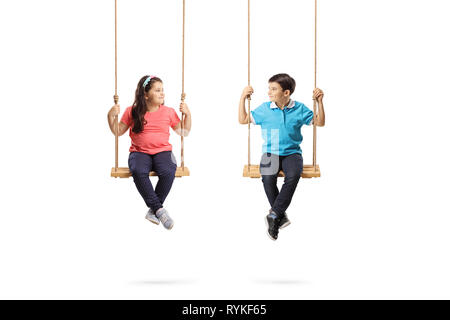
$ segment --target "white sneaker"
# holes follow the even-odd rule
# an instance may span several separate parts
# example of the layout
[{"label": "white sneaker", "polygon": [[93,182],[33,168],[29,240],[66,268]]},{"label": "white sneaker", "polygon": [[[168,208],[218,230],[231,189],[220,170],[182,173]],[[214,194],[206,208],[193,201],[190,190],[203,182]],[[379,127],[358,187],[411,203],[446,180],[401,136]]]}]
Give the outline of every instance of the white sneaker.
[{"label": "white sneaker", "polygon": [[160,221],[159,220],[153,212],[151,208],[150,208],[147,213],[145,217],[145,219],[146,219],[153,223],[157,225],[159,225]]},{"label": "white sneaker", "polygon": [[174,223],[173,221],[168,214],[167,210],[163,208],[161,208],[156,212],[156,216],[162,223],[165,228],[169,230],[173,228]]}]

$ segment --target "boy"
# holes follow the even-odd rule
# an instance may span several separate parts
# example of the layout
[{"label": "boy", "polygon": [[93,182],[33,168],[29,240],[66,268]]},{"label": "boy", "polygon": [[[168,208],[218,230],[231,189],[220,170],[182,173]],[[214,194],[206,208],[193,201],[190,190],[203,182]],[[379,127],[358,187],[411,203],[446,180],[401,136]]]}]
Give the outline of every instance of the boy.
[{"label": "boy", "polygon": [[[268,93],[270,101],[264,103],[250,113],[250,120],[253,124],[261,125],[264,142],[263,147],[263,153],[260,164],[260,171],[265,192],[271,206],[266,219],[269,237],[273,240],[277,239],[279,230],[291,224],[286,215],[286,211],[292,199],[303,169],[302,151],[300,147],[302,140],[301,129],[302,125],[310,125],[314,123],[318,126],[325,126],[325,117],[323,105],[323,91],[317,88],[313,92],[313,97],[318,103],[318,112],[313,120],[313,112],[302,103],[292,100],[291,96],[295,89],[295,80],[287,74],[277,74],[269,79],[269,89]],[[239,124],[247,124],[249,119],[245,109],[245,99],[254,92],[252,86],[246,86],[242,93],[239,106]],[[277,187],[277,175],[280,170],[284,171],[285,177],[284,183],[280,191]]]}]

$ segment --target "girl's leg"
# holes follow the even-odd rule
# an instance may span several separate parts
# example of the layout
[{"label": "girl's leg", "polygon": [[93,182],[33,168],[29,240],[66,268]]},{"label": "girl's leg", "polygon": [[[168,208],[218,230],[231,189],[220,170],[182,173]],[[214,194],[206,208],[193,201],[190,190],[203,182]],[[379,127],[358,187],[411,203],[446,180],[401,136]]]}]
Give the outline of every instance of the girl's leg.
[{"label": "girl's leg", "polygon": [[153,169],[157,174],[159,178],[155,190],[155,192],[158,197],[162,206],[170,191],[173,184],[175,178],[175,174],[177,167],[176,160],[171,151],[165,151],[153,155]]},{"label": "girl's leg", "polygon": [[282,157],[281,164],[281,168],[285,175],[284,183],[277,198],[272,206],[272,210],[276,212],[278,215],[282,215],[287,209],[290,204],[295,191],[303,169],[303,160],[302,155],[298,154],[293,154],[288,156]]},{"label": "girl's leg", "polygon": [[152,171],[152,164],[153,166],[152,156],[148,154],[139,152],[130,153],[128,162],[129,168],[134,180],[134,182],[138,190],[145,202],[148,207],[152,209],[153,212],[156,212],[159,208],[163,208],[161,202],[154,190],[150,180],[149,175],[150,171]]}]

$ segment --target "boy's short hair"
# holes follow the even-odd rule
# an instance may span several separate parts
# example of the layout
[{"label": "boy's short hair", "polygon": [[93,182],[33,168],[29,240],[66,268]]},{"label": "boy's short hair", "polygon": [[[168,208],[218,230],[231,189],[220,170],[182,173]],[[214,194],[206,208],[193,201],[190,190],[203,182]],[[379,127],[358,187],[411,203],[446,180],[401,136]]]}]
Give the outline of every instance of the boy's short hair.
[{"label": "boy's short hair", "polygon": [[269,82],[275,82],[279,84],[283,90],[283,91],[288,90],[290,91],[290,95],[292,95],[295,89],[296,84],[294,79],[287,74],[285,73],[281,73],[273,76],[269,79]]}]

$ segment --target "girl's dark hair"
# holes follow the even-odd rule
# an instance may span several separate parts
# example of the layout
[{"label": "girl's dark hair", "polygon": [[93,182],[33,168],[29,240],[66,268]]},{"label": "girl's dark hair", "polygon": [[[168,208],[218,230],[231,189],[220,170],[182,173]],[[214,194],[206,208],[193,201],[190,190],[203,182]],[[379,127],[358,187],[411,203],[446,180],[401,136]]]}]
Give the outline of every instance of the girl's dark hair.
[{"label": "girl's dark hair", "polygon": [[283,90],[283,91],[288,90],[290,91],[290,95],[292,95],[295,89],[296,84],[294,79],[287,74],[285,73],[281,73],[273,76],[269,79],[269,82],[275,82],[279,84]]},{"label": "girl's dark hair", "polygon": [[150,90],[154,83],[163,81],[157,77],[152,77],[147,83],[144,88],[143,84],[149,76],[147,75],[139,80],[136,90],[135,95],[135,100],[133,104],[131,113],[133,121],[133,126],[132,131],[135,133],[141,133],[146,122],[144,118],[147,111],[147,107],[145,98],[145,94]]}]

